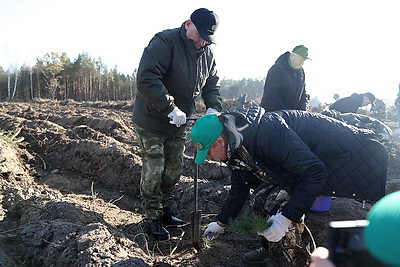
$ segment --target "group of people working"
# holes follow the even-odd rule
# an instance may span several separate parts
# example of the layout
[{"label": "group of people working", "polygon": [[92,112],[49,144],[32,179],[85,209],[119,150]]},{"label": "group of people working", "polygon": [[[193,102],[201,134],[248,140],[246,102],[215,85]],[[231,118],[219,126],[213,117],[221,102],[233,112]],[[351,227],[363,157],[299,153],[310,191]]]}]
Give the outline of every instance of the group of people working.
[{"label": "group of people working", "polygon": [[[206,158],[225,161],[232,170],[231,187],[228,196],[215,222],[209,224],[205,232],[223,233],[229,221],[237,216],[248,198],[250,189],[255,189],[263,183],[276,183],[289,192],[290,197],[286,204],[274,214],[270,214],[271,227],[259,234],[271,242],[277,242],[285,235],[291,223],[299,223],[317,197],[321,195],[377,200],[385,194],[385,175],[371,167],[387,162],[387,152],[377,141],[373,140],[371,131],[356,128],[326,116],[305,111],[309,98],[305,89],[305,75],[302,65],[308,58],[308,49],[302,45],[282,54],[268,72],[260,107],[222,112],[222,100],[214,55],[211,46],[214,42],[219,19],[215,13],[205,8],[201,8],[194,11],[188,19],[178,28],[165,30],[156,34],[144,50],[137,73],[137,93],[132,117],[142,157],[142,168],[140,190],[150,234],[157,240],[166,240],[170,238],[168,227],[183,225],[183,221],[175,216],[171,209],[176,185],[183,171],[183,152],[186,139],[186,118],[192,115],[195,109],[195,98],[201,95],[206,107],[206,115],[199,119],[189,134],[197,149],[195,164],[202,164]],[[265,249],[245,254],[244,259],[251,263],[268,256]],[[352,97],[357,104],[364,105],[367,97],[371,104],[374,100],[372,94]],[[345,105],[338,102],[331,106],[338,109]],[[377,155],[371,157],[371,151]]]}]

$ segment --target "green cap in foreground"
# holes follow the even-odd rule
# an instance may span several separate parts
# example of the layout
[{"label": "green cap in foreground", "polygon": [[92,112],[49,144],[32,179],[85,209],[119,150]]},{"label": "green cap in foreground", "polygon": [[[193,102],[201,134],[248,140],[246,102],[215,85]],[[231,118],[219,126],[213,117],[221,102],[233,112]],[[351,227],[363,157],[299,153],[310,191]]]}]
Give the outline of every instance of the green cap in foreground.
[{"label": "green cap in foreground", "polygon": [[369,220],[369,224],[364,231],[365,242],[369,252],[377,259],[384,263],[394,266],[400,266],[399,246],[400,234],[400,191],[398,191],[385,196],[379,200],[371,209],[368,214],[367,219]]},{"label": "green cap in foreground", "polygon": [[223,130],[223,125],[216,114],[210,114],[204,116],[197,121],[190,132],[190,136],[197,148],[197,153],[195,159],[195,164],[202,164],[205,160],[208,154],[208,152],[213,143],[216,141],[221,134]]}]

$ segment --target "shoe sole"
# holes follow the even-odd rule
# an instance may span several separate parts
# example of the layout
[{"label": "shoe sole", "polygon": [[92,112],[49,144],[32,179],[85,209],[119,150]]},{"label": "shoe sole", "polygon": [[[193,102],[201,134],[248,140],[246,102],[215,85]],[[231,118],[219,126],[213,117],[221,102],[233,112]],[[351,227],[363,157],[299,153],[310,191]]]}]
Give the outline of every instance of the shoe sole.
[{"label": "shoe sole", "polygon": [[188,225],[190,225],[190,223],[182,223],[184,224],[176,225],[165,225],[163,224],[164,227],[169,228],[180,228],[184,227]]},{"label": "shoe sole", "polygon": [[158,238],[154,235],[152,233],[152,238],[153,236],[154,240],[159,241],[165,241],[170,240],[170,236],[168,236],[165,238]]},{"label": "shoe sole", "polygon": [[268,263],[269,259],[266,259],[262,261],[251,261],[244,258],[242,258],[242,262],[243,261],[248,264],[251,265],[266,265],[264,264]]}]

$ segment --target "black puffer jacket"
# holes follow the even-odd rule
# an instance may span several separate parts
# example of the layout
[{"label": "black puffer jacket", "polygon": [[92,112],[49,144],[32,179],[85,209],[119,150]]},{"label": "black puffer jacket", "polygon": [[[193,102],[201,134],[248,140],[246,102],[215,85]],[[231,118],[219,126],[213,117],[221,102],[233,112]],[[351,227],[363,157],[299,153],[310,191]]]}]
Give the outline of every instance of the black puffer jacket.
[{"label": "black puffer jacket", "polygon": [[289,60],[290,52],[286,52],[278,58],[273,66],[269,69],[264,87],[264,92],[260,106],[264,108],[267,111],[274,111],[287,109],[306,110],[306,106],[308,98],[305,88],[305,74],[303,68],[295,69],[289,65]]},{"label": "black puffer jacket", "polygon": [[362,94],[357,94],[355,93],[351,95],[352,96],[342,98],[338,100],[334,103],[329,106],[329,109],[338,111],[342,113],[356,113],[359,107],[361,107],[363,102],[364,95]]},{"label": "black puffer jacket", "polygon": [[357,128],[346,124],[337,120],[320,114],[291,110],[265,113],[262,108],[252,108],[247,110],[231,113],[236,119],[236,125],[240,127],[248,125],[242,132],[244,138],[243,143],[255,163],[268,173],[273,173],[274,178],[290,189],[291,198],[283,208],[282,212],[287,218],[298,222],[303,214],[309,210],[318,195],[328,195],[366,200],[377,200],[385,195],[385,189],[388,154],[386,150],[379,142],[370,139],[371,131]]}]

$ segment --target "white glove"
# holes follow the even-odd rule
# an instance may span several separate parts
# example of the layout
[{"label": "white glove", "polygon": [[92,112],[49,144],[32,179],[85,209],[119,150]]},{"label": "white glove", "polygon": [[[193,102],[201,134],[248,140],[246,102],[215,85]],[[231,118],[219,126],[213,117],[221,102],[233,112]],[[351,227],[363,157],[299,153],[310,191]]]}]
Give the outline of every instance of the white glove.
[{"label": "white glove", "polygon": [[204,232],[204,236],[206,236],[211,233],[220,234],[224,233],[226,228],[221,226],[216,222],[213,222],[209,224],[207,228]]},{"label": "white glove", "polygon": [[206,112],[206,115],[210,114],[214,114],[219,113],[216,109],[212,108],[208,108]]},{"label": "white glove", "polygon": [[168,118],[170,118],[170,124],[174,124],[178,127],[186,123],[186,114],[178,108],[176,106],[173,111],[168,114]]},{"label": "white glove", "polygon": [[272,221],[272,225],[264,231],[257,234],[262,235],[267,239],[267,240],[273,242],[277,242],[281,240],[285,235],[288,230],[291,221],[280,213],[277,214],[272,216],[268,221]]}]

